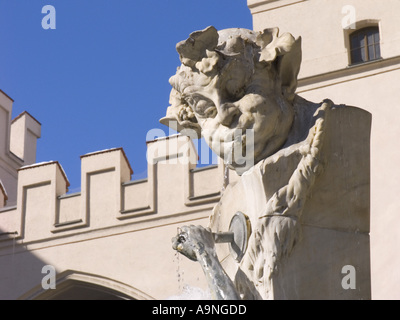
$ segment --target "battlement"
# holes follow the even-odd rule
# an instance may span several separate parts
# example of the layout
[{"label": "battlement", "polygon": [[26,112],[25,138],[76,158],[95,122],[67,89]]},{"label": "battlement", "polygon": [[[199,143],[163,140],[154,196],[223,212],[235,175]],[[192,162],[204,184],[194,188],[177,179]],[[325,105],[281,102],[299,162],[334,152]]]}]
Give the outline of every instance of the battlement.
[{"label": "battlement", "polygon": [[[132,169],[123,149],[119,148],[104,150],[87,154],[81,156],[81,192],[68,194],[69,181],[61,165],[56,161],[45,162],[24,166],[18,169],[17,206],[0,208],[0,241],[10,239],[10,233],[27,243],[47,239],[51,239],[60,235],[70,235],[85,231],[90,231],[153,220],[159,221],[174,217],[181,219],[186,215],[202,212],[203,216],[208,216],[216,202],[220,199],[222,189],[227,178],[223,163],[201,168],[195,168],[198,156],[192,141],[186,136],[176,135],[147,142],[148,178],[135,181],[131,181]],[[232,179],[236,179],[236,174],[230,173]]]},{"label": "battlement", "polygon": [[[13,100],[0,90],[0,168],[0,241],[13,238],[22,239],[24,243],[46,240],[69,235],[118,226],[151,221],[163,221],[172,217],[179,219],[192,214],[207,217],[215,204],[220,198],[222,189],[229,179],[223,163],[201,168],[196,168],[198,157],[194,143],[187,137],[179,134],[147,141],[147,179],[131,180],[133,171],[123,148],[108,149],[89,153],[81,156],[81,191],[76,193],[68,193],[69,182],[66,174],[58,161],[36,163],[36,141],[40,136],[40,123],[27,112],[22,113],[11,121],[11,115]],[[230,173],[231,180],[237,177],[235,173]]]},{"label": "battlement", "polygon": [[[41,282],[43,265],[53,265],[61,276],[66,273],[90,274],[124,283],[133,288],[133,297],[168,297],[176,292],[173,284],[175,266],[173,262],[174,252],[169,241],[183,224],[208,224],[209,217],[228,183],[236,180],[238,176],[221,162],[205,167],[197,167],[198,155],[193,141],[188,137],[179,134],[147,141],[147,179],[132,180],[133,170],[123,148],[116,148],[92,152],[81,156],[81,192],[70,193],[68,176],[59,161],[36,162],[36,141],[40,136],[40,123],[25,111],[11,122],[12,99],[0,91],[0,127],[1,133],[0,154],[0,256],[3,273],[0,281],[4,287],[11,288],[12,293],[3,292],[2,296],[19,298],[25,292],[31,297],[42,290]],[[185,278],[199,286],[200,267],[190,262],[181,261],[181,266],[192,272]],[[19,261],[14,266],[12,262],[17,253]],[[154,274],[161,275],[157,282],[153,281]],[[12,274],[18,275],[18,282],[14,278]],[[57,288],[63,286],[57,281]],[[137,295],[136,291],[147,293]]]},{"label": "battlement", "polygon": [[0,206],[3,201],[3,207],[6,200],[8,204],[15,204],[17,195],[17,170],[24,165],[29,165],[35,163],[36,159],[36,144],[37,140],[41,135],[41,124],[35,118],[25,111],[13,119],[11,119],[13,100],[6,94],[0,90],[0,178],[3,190],[0,194]]}]

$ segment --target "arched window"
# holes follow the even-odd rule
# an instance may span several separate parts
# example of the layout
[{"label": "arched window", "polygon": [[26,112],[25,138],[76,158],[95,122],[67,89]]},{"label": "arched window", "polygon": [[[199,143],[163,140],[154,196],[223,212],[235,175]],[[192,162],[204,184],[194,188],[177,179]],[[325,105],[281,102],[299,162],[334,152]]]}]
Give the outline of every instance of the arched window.
[{"label": "arched window", "polygon": [[366,62],[376,60],[381,58],[380,45],[380,41],[379,28],[376,26],[372,27],[367,27],[356,31],[350,34],[350,52],[351,64],[357,64]]}]

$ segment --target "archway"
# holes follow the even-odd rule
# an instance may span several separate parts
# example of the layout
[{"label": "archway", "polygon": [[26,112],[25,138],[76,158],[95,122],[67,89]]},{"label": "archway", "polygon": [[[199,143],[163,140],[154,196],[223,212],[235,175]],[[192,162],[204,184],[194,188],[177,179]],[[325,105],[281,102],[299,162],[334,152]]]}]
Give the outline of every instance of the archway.
[{"label": "archway", "polygon": [[96,275],[68,270],[61,273],[57,276],[55,289],[43,289],[40,284],[19,298],[21,300],[153,300],[154,298],[126,284],[111,279]]}]

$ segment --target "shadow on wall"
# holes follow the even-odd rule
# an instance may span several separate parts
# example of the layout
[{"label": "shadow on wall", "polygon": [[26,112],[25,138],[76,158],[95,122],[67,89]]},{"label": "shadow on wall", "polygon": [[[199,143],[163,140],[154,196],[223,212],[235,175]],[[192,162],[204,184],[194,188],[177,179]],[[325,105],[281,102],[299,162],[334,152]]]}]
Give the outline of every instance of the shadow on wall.
[{"label": "shadow on wall", "polygon": [[[96,275],[70,270],[63,271],[50,264],[31,251],[27,250],[26,246],[20,243],[14,239],[14,235],[9,234],[7,239],[0,242],[0,268],[2,271],[0,274],[0,300],[116,300],[153,299],[132,287],[114,280]],[[0,234],[4,235],[4,231],[0,229]]]}]

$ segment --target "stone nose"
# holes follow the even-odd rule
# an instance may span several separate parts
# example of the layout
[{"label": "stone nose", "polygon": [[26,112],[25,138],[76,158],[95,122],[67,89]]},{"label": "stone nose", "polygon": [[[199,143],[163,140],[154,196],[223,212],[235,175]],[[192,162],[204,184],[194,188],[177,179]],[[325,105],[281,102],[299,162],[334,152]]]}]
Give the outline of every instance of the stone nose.
[{"label": "stone nose", "polygon": [[237,116],[239,115],[240,111],[233,103],[225,103],[220,106],[218,113],[219,122],[223,125],[229,127]]}]

